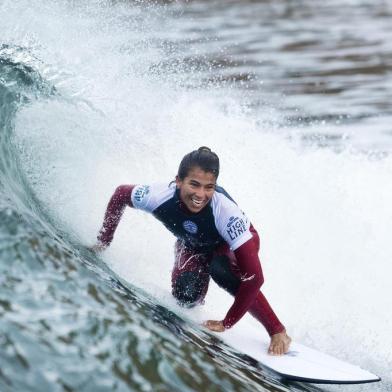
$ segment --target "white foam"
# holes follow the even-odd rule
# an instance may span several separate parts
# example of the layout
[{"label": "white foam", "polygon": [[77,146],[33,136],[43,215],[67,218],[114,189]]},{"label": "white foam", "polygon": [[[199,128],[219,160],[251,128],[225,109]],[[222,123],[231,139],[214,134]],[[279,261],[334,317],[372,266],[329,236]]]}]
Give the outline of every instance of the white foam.
[{"label": "white foam", "polygon": [[[262,118],[253,119],[242,113],[241,104],[229,91],[184,90],[164,76],[140,72],[142,67],[154,63],[161,54],[152,44],[125,35],[130,24],[119,22],[99,30],[104,15],[114,18],[112,9],[101,9],[101,14],[90,13],[77,19],[73,9],[61,14],[53,7],[38,10],[28,9],[27,16],[19,15],[20,29],[14,28],[13,40],[35,41],[32,47],[42,58],[47,75],[51,75],[63,98],[32,103],[20,112],[16,125],[16,139],[23,146],[24,162],[39,197],[57,219],[87,245],[92,244],[102,220],[107,201],[118,184],[173,180],[181,156],[200,145],[208,145],[220,155],[222,168],[220,182],[233,196],[251,219],[261,236],[261,257],[265,278],[264,290],[289,332],[296,340],[369,369],[391,382],[389,370],[392,366],[392,322],[390,284],[392,246],[389,237],[392,220],[392,159],[374,160],[348,152],[337,154],[327,149],[302,150],[280,135],[276,135],[261,126]],[[109,265],[124,278],[156,295],[170,306],[175,306],[170,296],[170,273],[173,261],[173,239],[158,222],[138,211],[127,211],[117,231],[113,244],[104,256]],[[222,318],[231,302],[230,297],[212,284],[205,307],[188,313],[198,322],[207,317]],[[31,24],[29,36],[20,28],[32,16],[47,25]],[[144,31],[146,38],[157,26],[150,20]],[[254,321],[248,319],[242,328],[254,328]],[[132,12],[125,8],[117,8],[120,16]]]}]

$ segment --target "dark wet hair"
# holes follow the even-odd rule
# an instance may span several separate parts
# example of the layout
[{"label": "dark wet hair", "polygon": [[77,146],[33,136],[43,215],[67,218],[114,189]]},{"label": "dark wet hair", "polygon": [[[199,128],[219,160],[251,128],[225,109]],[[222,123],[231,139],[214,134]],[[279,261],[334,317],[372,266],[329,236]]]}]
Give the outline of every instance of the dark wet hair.
[{"label": "dark wet hair", "polygon": [[206,172],[213,173],[217,180],[219,173],[219,159],[216,153],[212,152],[210,148],[205,146],[203,146],[185,155],[181,161],[178,171],[178,176],[180,180],[184,180],[184,179],[188,174],[191,169],[195,167],[199,167]]}]

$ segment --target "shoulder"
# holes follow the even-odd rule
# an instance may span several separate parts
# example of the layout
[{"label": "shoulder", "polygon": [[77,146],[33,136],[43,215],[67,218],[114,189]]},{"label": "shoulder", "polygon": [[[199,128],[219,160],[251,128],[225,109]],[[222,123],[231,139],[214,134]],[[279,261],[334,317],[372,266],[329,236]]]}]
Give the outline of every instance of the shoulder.
[{"label": "shoulder", "polygon": [[240,209],[232,198],[223,187],[217,186],[212,199],[212,207],[215,217],[221,216],[222,217],[225,215],[235,211],[240,211]]},{"label": "shoulder", "polygon": [[212,207],[216,228],[220,234],[230,246],[233,251],[251,238],[253,237],[250,231],[250,222],[246,216],[226,191],[222,188],[215,192],[212,201]]},{"label": "shoulder", "polygon": [[132,191],[131,198],[132,204],[135,208],[151,212],[168,200],[173,197],[176,188],[174,184],[162,183],[157,184],[143,185],[135,185]]}]

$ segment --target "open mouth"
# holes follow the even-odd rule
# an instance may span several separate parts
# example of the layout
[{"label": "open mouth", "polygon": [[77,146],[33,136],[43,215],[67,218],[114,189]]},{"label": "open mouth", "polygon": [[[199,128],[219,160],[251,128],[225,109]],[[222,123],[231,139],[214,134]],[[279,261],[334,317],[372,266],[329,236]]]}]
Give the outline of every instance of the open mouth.
[{"label": "open mouth", "polygon": [[203,204],[203,200],[199,200],[194,198],[191,198],[191,199],[193,206],[197,207],[195,208],[200,208]]}]

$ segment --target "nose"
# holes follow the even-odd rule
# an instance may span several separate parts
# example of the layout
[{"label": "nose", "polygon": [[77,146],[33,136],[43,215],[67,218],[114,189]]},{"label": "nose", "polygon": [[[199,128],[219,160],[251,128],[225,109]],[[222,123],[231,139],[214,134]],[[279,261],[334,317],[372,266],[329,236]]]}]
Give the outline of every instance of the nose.
[{"label": "nose", "polygon": [[205,197],[206,192],[205,191],[202,187],[201,187],[197,189],[195,193],[195,196],[199,199],[203,200]]}]

